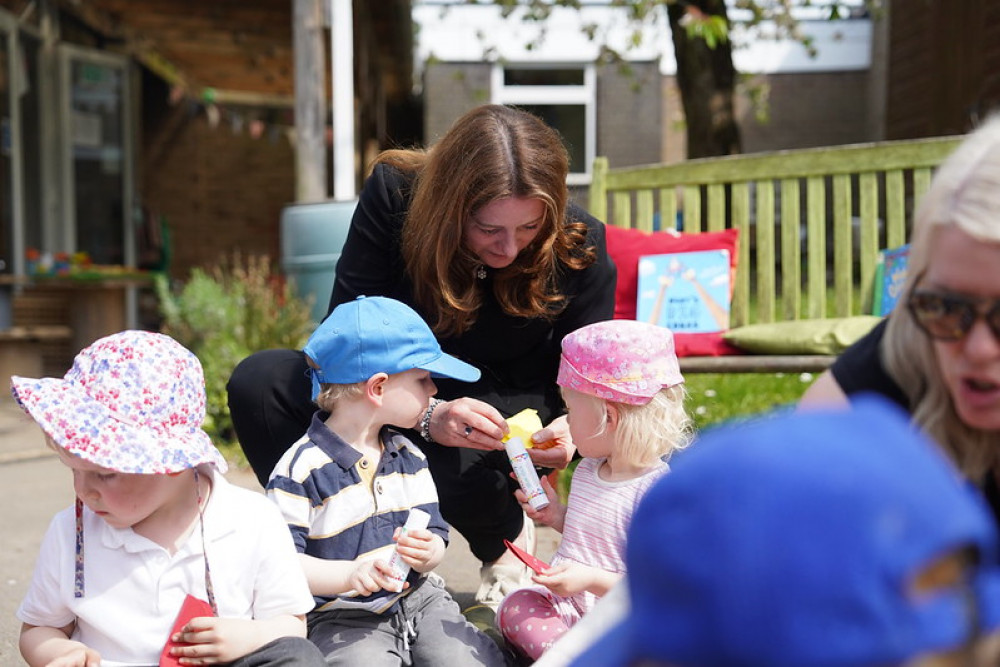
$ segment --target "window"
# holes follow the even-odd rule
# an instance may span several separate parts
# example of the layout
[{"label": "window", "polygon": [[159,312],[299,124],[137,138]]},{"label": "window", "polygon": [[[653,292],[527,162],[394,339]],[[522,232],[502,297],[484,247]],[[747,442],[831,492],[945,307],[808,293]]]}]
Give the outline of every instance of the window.
[{"label": "window", "polygon": [[553,65],[537,66],[507,63],[494,65],[491,89],[494,103],[515,105],[538,115],[562,135],[570,157],[570,172],[568,180],[570,185],[588,185],[591,166],[596,153],[595,142],[595,73],[592,65]]},{"label": "window", "polygon": [[0,11],[0,231],[0,273],[23,273],[25,247],[40,248],[42,244],[42,185],[44,178],[41,171],[40,88],[38,58],[40,40],[30,27],[19,29],[17,19]]}]

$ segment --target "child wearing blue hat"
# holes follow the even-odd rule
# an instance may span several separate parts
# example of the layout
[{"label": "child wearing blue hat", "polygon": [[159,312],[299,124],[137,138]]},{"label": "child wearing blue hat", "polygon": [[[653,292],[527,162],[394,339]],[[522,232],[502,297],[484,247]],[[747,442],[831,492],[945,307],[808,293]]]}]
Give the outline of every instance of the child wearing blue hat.
[{"label": "child wearing blue hat", "polygon": [[[388,664],[409,665],[504,665],[507,659],[492,639],[467,622],[437,576],[431,573],[444,557],[449,528],[439,512],[436,489],[423,453],[405,433],[416,427],[436,389],[433,376],[471,382],[480,378],[478,369],[442,352],[430,328],[408,305],[385,297],[361,297],[338,306],[318,327],[303,348],[311,369],[313,398],[319,407],[306,434],[281,457],[267,484],[267,495],[278,505],[289,526],[317,606],[308,616],[309,638],[318,645],[330,665]],[[430,518],[425,529],[402,530],[412,510],[425,512]],[[395,557],[411,568],[400,590],[389,562]]]},{"label": "child wearing blue hat", "polygon": [[689,451],[675,459],[671,474],[651,489],[637,508],[628,536],[626,556],[631,611],[571,664],[581,667],[656,665],[679,667],[857,667],[915,665],[998,665],[993,643],[979,640],[1000,628],[1000,573],[996,527],[985,504],[944,458],[893,406],[870,398],[858,401],[851,412],[789,413],[708,432]]}]

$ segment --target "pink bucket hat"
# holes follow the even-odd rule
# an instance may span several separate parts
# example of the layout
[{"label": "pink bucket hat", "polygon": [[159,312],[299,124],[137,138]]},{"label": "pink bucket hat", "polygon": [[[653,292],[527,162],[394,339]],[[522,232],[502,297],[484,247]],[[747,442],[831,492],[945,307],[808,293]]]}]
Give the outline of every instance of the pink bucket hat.
[{"label": "pink bucket hat", "polygon": [[228,468],[224,459],[201,427],[205,417],[206,400],[203,370],[196,356],[167,335],[143,331],[125,331],[99,339],[76,355],[73,366],[63,378],[34,379],[15,376],[11,377],[11,391],[15,399],[53,441],[68,452],[94,464],[123,473],[160,474],[181,471],[209,462],[223,472]]},{"label": "pink bucket hat", "polygon": [[662,389],[683,383],[675,350],[672,332],[663,327],[631,320],[612,320],[587,325],[567,335],[562,342],[562,353],[557,380],[558,385],[600,398],[633,405],[645,404]]}]

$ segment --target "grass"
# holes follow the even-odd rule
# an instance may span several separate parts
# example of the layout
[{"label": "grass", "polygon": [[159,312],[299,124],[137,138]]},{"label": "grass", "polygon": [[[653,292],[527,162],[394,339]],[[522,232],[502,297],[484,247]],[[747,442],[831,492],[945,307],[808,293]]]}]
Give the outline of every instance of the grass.
[{"label": "grass", "polygon": [[688,395],[688,410],[693,419],[697,430],[736,419],[751,417],[769,411],[793,406],[817,376],[811,373],[794,374],[778,373],[771,374],[759,373],[741,374],[689,374],[685,378]]}]

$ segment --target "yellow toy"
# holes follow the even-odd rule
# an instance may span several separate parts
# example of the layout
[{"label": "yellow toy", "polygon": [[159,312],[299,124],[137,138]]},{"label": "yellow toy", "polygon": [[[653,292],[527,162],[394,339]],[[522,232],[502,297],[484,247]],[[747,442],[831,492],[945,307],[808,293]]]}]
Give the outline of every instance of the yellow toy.
[{"label": "yellow toy", "polygon": [[536,447],[540,449],[546,449],[556,444],[554,440],[541,443],[533,443],[531,439],[531,435],[544,427],[535,409],[527,408],[507,419],[507,424],[510,429],[508,435],[503,438],[503,443],[512,437],[519,437],[527,448]]}]

